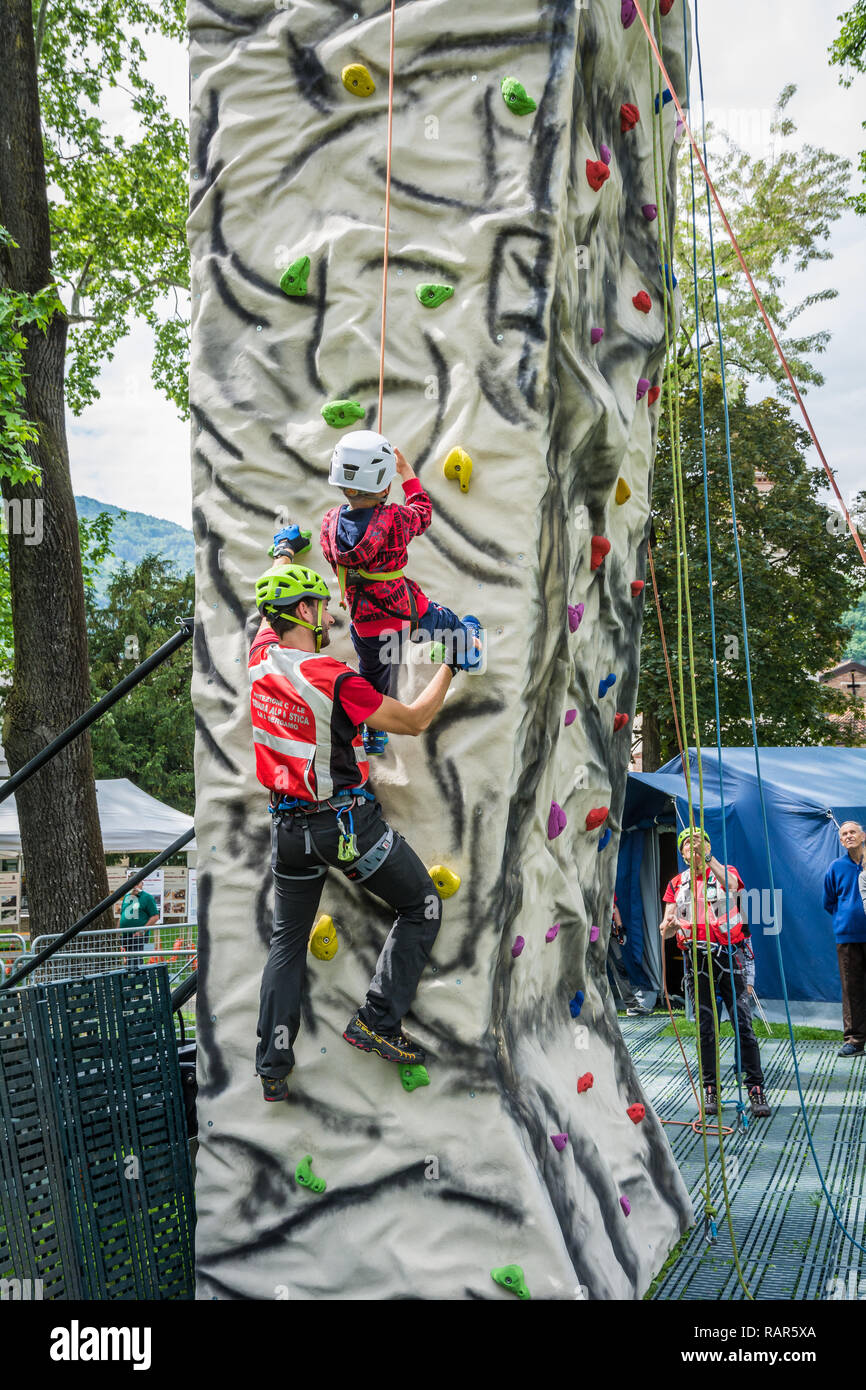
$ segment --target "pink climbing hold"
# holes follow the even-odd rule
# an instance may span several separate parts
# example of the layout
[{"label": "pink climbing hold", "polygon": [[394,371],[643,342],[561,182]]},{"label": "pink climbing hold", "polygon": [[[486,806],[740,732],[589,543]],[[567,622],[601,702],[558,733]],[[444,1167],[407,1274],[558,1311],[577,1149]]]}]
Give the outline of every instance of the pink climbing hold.
[{"label": "pink climbing hold", "polygon": [[643,215],[647,221],[651,221],[655,220],[658,214],[658,209],[656,204],[652,203],[648,203],[641,206]]},{"label": "pink climbing hold", "polygon": [[632,1209],[631,1204],[627,1196],[623,1195],[620,1198],[620,1205],[626,1217],[630,1215]]},{"label": "pink climbing hold", "polygon": [[511,949],[512,958],[517,958],[522,952],[525,945],[525,938],[519,935],[515,939]]},{"label": "pink climbing hold", "polygon": [[639,403],[647,393],[651,384],[648,379],[642,377],[638,380],[636,392],[636,399]]},{"label": "pink climbing hold", "polygon": [[623,103],[620,108],[620,123],[621,133],[627,133],[635,127],[640,118],[639,108],[635,105],[630,103]]},{"label": "pink climbing hold", "polygon": [[635,580],[630,582],[631,592],[633,597],[638,597],[642,592],[645,586],[645,581]]},{"label": "pink climbing hold", "polygon": [[591,809],[587,814],[586,819],[586,829],[589,831],[599,827],[607,818],[609,814],[609,807],[605,806],[602,806]]},{"label": "pink climbing hold", "polygon": [[566,1147],[568,1140],[568,1133],[557,1133],[550,1136],[552,1142],[556,1150],[561,1152]]},{"label": "pink climbing hold", "polygon": [[654,404],[658,399],[661,393],[661,388],[658,386],[652,386],[648,393],[648,401],[649,405]]},{"label": "pink climbing hold", "polygon": [[586,159],[586,174],[588,182],[594,191],[598,192],[604,183],[610,176],[610,170],[607,164],[601,160],[595,161]]},{"label": "pink climbing hold", "polygon": [[637,17],[637,9],[634,0],[621,0],[621,20],[623,28],[628,29]]},{"label": "pink climbing hold", "polygon": [[609,166],[611,162],[612,156],[610,149],[606,144],[602,143],[599,149],[600,159],[604,164]]},{"label": "pink climbing hold", "polygon": [[618,713],[614,716],[613,727],[614,732],[618,731],[629,723],[629,714],[622,712],[624,713]]},{"label": "pink climbing hold", "polygon": [[609,552],[611,548],[611,544],[609,540],[602,536],[593,536],[591,543],[591,559],[590,566],[592,570],[598,569],[602,563],[604,558]]},{"label": "pink climbing hold", "polygon": [[569,630],[573,633],[579,628],[585,609],[583,602],[576,605],[568,604],[568,618]]},{"label": "pink climbing hold", "polygon": [[567,709],[565,716],[564,723],[566,727],[570,726],[575,721],[578,712],[576,708]]},{"label": "pink climbing hold", "polygon": [[590,334],[590,339],[592,344],[595,345],[603,338],[604,334],[603,328],[597,327],[592,327]]},{"label": "pink climbing hold", "polygon": [[593,1074],[588,1072],[579,1077],[577,1083],[577,1092],[580,1094],[592,1088],[594,1079]]},{"label": "pink climbing hold", "polygon": [[626,1113],[635,1125],[639,1124],[645,1118],[646,1112],[645,1106],[640,1103],[634,1103],[628,1107]]},{"label": "pink climbing hold", "polygon": [[600,933],[600,929],[597,925],[593,924],[590,931],[590,942],[595,943],[599,939]]},{"label": "pink climbing hold", "polygon": [[645,291],[641,291],[633,297],[632,302],[635,308],[644,313],[649,313],[652,307],[652,302],[649,294]]},{"label": "pink climbing hold", "polygon": [[549,943],[556,939],[560,929],[560,923],[555,923],[546,931],[545,940]]},{"label": "pink climbing hold", "polygon": [[549,841],[555,838],[564,830],[567,823],[567,818],[562,808],[555,801],[551,803],[548,821],[547,832]]}]

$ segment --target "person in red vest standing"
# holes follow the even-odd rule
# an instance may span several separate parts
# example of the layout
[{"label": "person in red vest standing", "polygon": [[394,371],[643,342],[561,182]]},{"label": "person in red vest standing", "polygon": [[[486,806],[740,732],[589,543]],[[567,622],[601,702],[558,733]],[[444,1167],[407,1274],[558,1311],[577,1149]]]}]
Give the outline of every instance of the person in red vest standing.
[{"label": "person in red vest standing", "polygon": [[[719,1078],[716,1071],[714,1022],[709,971],[711,957],[714,989],[720,994],[733,1023],[735,1013],[740,1042],[740,1053],[753,1115],[766,1118],[771,1112],[764,1093],[760,1054],[747,1005],[743,952],[733,949],[733,992],[728,942],[736,949],[744,940],[743,922],[738,909],[738,894],[745,886],[735,866],[724,866],[713,857],[709,837],[685,828],[678,837],[678,847],[687,867],[670,880],[662,897],[666,907],[660,929],[663,938],[676,933],[677,944],[684,952],[686,982],[698,1017],[707,1114],[720,1114],[718,1095]],[[697,983],[694,974],[691,945],[693,930],[697,948]]]},{"label": "person in red vest standing", "polygon": [[405,1066],[424,1062],[425,1050],[402,1031],[403,1014],[409,1009],[441,924],[441,898],[425,865],[403,837],[385,822],[379,804],[367,788],[369,765],[361,734],[361,726],[415,737],[428,728],[441,707],[459,666],[442,665],[411,706],[378,692],[347,665],[327,653],[334,616],[328,612],[329,590],[321,575],[295,562],[291,545],[256,585],[256,603],[263,620],[249,652],[252,726],[258,778],[269,791],[272,817],[272,865],[275,889],[274,926],[261,984],[256,1067],[267,1102],[288,1099],[287,1080],[294,1065],[293,1045],[298,1032],[308,943],[329,869],[336,869],[390,905],[397,916],[380,954],[365,1000],[342,1033],[349,1044]]}]

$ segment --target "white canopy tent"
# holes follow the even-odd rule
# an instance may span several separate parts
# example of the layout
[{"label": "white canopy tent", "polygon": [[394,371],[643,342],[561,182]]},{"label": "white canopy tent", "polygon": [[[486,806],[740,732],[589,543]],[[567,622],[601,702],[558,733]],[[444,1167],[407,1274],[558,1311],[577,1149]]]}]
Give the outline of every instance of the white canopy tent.
[{"label": "white canopy tent", "polygon": [[[139,788],[129,778],[96,780],[97,798],[104,850],[107,854],[151,851],[155,853],[164,849],[183,833],[193,828],[193,818],[162,803]],[[0,805],[0,854],[10,856],[20,854],[21,846],[17,812],[14,795]],[[180,852],[187,853],[197,848],[194,838]]]}]

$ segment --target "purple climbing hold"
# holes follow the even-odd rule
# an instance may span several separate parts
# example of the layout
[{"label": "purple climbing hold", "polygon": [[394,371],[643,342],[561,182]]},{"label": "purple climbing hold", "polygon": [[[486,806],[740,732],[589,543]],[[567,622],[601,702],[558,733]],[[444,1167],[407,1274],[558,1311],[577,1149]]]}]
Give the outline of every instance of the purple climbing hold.
[{"label": "purple climbing hold", "polygon": [[570,1014],[574,1018],[578,1017],[582,1009],[585,997],[584,991],[578,989],[569,1003]]},{"label": "purple climbing hold", "polygon": [[566,1146],[568,1142],[568,1133],[558,1133],[550,1136],[551,1141],[556,1149],[561,1152]]},{"label": "purple climbing hold", "polygon": [[630,1215],[632,1209],[630,1201],[626,1195],[622,1195],[620,1198],[620,1205],[626,1217]]},{"label": "purple climbing hold", "polygon": [[555,923],[546,931],[545,940],[549,943],[556,939],[560,929],[560,923]]},{"label": "purple climbing hold", "polygon": [[564,723],[566,727],[570,726],[575,720],[578,712],[576,708],[567,709],[564,720]]},{"label": "purple climbing hold", "polygon": [[612,156],[610,148],[606,144],[602,143],[599,148],[599,155],[601,160],[604,164],[609,166],[611,162]]},{"label": "purple climbing hold", "polygon": [[525,940],[522,936],[518,935],[515,939],[511,949],[512,958],[517,958],[523,951],[525,944]]},{"label": "purple climbing hold", "polygon": [[628,29],[637,17],[637,10],[634,0],[621,0],[621,21],[624,28]]},{"label": "purple climbing hold", "polygon": [[549,841],[555,838],[564,830],[567,823],[567,818],[562,808],[555,801],[551,803],[548,821],[547,832]]},{"label": "purple climbing hold", "polygon": [[658,209],[656,204],[652,203],[648,203],[641,206],[643,215],[647,221],[651,221],[655,220],[658,214]]},{"label": "purple climbing hold", "polygon": [[611,828],[607,827],[601,837],[597,846],[597,851],[600,852],[606,847],[611,838],[612,832]]},{"label": "purple climbing hold", "polygon": [[636,398],[638,402],[645,396],[651,385],[650,381],[642,376],[637,383]]},{"label": "purple climbing hold", "polygon": [[600,928],[596,925],[592,925],[590,932],[590,942],[593,943],[599,939],[600,933]]},{"label": "purple climbing hold", "polygon": [[591,343],[595,345],[604,337],[604,329],[599,327],[592,327],[590,334]]},{"label": "purple climbing hold", "polygon": [[573,633],[579,628],[584,612],[584,604],[580,603],[576,605],[568,604],[568,618],[569,630]]},{"label": "purple climbing hold", "polygon": [[685,131],[685,123],[678,115],[675,131],[674,139],[678,142],[680,141]]}]

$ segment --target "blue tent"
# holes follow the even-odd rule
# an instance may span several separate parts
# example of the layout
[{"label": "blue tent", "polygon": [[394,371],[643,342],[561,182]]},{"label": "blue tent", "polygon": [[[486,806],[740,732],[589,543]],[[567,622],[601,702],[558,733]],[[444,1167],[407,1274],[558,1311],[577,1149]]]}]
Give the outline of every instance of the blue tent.
[{"label": "blue tent", "polygon": [[[866,748],[804,747],[760,749],[760,766],[776,900],[771,899],[767,853],[753,748],[723,748],[720,781],[718,750],[702,751],[705,826],[717,857],[722,858],[722,800],[724,807],[728,862],[736,867],[745,883],[756,963],[756,990],[760,997],[780,999],[782,991],[774,933],[778,928],[789,998],[806,1001],[840,1001],[840,985],[831,919],[823,907],[823,880],[828,865],[841,854],[837,825],[850,818],[866,825]],[[637,958],[659,919],[656,903],[647,898],[647,875],[641,871],[648,845],[659,826],[678,827],[688,823],[688,797],[679,756],[654,773],[629,773],[617,878],[617,895],[632,950]],[[699,792],[697,754],[688,750],[694,820],[698,820]],[[644,968],[651,952],[643,950]],[[640,971],[640,958],[631,963]]]}]

